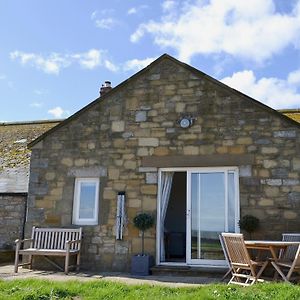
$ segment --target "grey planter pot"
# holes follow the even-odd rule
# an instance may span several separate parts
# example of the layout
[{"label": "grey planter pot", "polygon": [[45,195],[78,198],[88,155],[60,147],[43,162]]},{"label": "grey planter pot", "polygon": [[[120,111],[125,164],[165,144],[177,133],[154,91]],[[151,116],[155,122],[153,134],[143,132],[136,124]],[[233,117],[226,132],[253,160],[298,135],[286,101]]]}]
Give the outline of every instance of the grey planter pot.
[{"label": "grey planter pot", "polygon": [[132,275],[141,276],[145,276],[150,275],[150,269],[154,264],[154,260],[153,256],[148,255],[144,255],[138,254],[140,255],[136,255],[132,256],[131,265],[131,273]]}]

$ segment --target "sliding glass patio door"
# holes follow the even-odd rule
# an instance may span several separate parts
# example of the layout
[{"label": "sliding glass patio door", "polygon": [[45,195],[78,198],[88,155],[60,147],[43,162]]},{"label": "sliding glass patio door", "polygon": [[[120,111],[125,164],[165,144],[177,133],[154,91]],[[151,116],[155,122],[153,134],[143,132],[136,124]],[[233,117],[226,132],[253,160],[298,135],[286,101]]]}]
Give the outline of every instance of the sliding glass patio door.
[{"label": "sliding glass patio door", "polygon": [[203,169],[187,171],[187,264],[196,264],[201,265],[205,264],[216,265],[224,265],[224,258],[221,246],[219,242],[219,234],[222,232],[238,232],[239,211],[238,198],[238,173],[236,168],[223,168],[207,169]]}]

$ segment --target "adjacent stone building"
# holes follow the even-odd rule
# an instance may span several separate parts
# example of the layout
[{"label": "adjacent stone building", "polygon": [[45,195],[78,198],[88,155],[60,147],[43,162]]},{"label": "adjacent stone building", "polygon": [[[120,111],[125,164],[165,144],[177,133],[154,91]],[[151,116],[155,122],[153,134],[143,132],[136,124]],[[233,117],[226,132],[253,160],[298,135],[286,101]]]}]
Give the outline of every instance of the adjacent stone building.
[{"label": "adjacent stone building", "polygon": [[[32,225],[49,226],[82,226],[84,234],[82,260],[83,267],[98,270],[129,271],[131,255],[141,252],[141,235],[131,222],[138,212],[148,212],[156,216],[156,226],[146,233],[145,245],[147,252],[155,256],[157,264],[180,265],[219,265],[223,263],[217,235],[222,231],[239,231],[238,220],[248,213],[260,219],[260,230],[255,233],[257,238],[280,239],[282,232],[300,232],[300,127],[297,122],[253,99],[225,85],[205,74],[167,55],[163,55],[147,67],[91,103],[29,144],[32,149],[26,231],[29,236]],[[125,192],[125,213],[122,239],[116,239],[116,231],[120,229],[117,219],[118,194]]]},{"label": "adjacent stone building", "polygon": [[[0,249],[12,249],[14,245],[14,241],[18,238],[22,238],[24,229],[29,176],[30,151],[27,147],[28,143],[35,139],[43,133],[59,123],[58,119],[53,121],[45,121],[2,123],[0,125]],[[1,260],[1,252],[0,254],[0,262]]]}]

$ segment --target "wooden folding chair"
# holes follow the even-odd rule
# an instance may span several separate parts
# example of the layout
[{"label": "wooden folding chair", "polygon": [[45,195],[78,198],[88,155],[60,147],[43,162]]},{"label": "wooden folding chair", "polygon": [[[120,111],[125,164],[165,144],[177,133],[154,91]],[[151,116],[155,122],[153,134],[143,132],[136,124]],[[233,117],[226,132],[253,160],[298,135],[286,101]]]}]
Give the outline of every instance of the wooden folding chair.
[{"label": "wooden folding chair", "polygon": [[243,234],[226,233],[222,233],[222,235],[227,251],[231,268],[232,277],[228,284],[236,284],[246,286],[252,285],[259,281],[264,281],[260,277],[265,269],[269,261],[260,262],[254,261],[250,258],[248,251],[244,242]]},{"label": "wooden folding chair", "polygon": [[[289,261],[287,260],[293,261],[295,257],[298,247],[297,245],[295,245],[287,247],[287,249],[283,250],[280,251],[279,255],[279,259],[282,260]],[[300,234],[298,233],[283,233],[282,236],[282,241],[293,242],[300,242]]]},{"label": "wooden folding chair", "polygon": [[[284,253],[283,256],[283,257],[275,262],[276,261],[271,261],[271,263],[276,270],[285,282],[290,282],[292,274],[295,272],[298,272],[300,269],[300,243],[299,246],[297,248],[296,254],[295,254],[293,259],[291,260],[287,255],[286,257]],[[285,274],[283,273],[282,268],[288,269],[287,273]]]},{"label": "wooden folding chair", "polygon": [[224,240],[222,235],[220,233],[219,238],[220,242],[224,255],[226,261],[228,265],[228,269],[224,276],[222,277],[221,281],[224,281],[226,279],[228,275],[230,275],[232,270],[230,262],[227,251]]}]

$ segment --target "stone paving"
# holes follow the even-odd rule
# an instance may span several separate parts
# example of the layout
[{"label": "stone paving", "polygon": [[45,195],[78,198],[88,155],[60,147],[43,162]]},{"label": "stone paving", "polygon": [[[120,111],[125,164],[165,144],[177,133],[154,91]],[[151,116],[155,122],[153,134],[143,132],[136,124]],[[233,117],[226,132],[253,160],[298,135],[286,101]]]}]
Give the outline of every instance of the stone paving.
[{"label": "stone paving", "polygon": [[119,273],[115,272],[111,273],[103,272],[100,273],[84,272],[75,273],[71,272],[67,275],[62,272],[49,271],[33,270],[26,269],[21,267],[18,273],[14,273],[12,264],[0,265],[0,279],[6,280],[25,279],[31,278],[52,280],[59,281],[77,280],[81,281],[94,280],[104,280],[117,282],[129,284],[138,284],[161,285],[175,287],[189,287],[201,285],[201,284],[216,283],[220,282],[220,278],[204,277],[189,277],[167,276],[142,276],[138,277],[125,273]]}]

